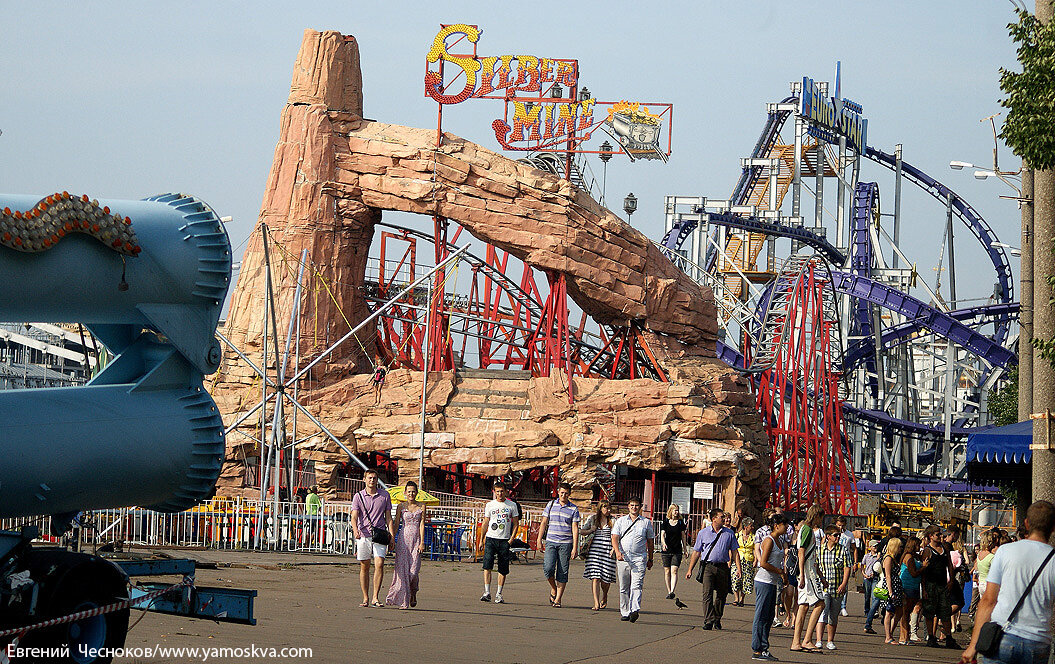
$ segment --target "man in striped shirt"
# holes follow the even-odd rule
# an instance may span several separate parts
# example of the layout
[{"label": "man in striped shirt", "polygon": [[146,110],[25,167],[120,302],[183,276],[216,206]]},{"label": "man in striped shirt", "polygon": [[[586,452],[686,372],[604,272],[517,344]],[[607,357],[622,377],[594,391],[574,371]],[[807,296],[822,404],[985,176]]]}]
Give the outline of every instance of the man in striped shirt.
[{"label": "man in striped shirt", "polygon": [[536,550],[544,550],[544,575],[550,587],[550,602],[553,607],[560,608],[569,573],[570,560],[577,556],[578,550],[580,515],[578,508],[570,502],[571,486],[567,483],[561,483],[558,487],[558,498],[550,501],[545,508],[536,544]]}]

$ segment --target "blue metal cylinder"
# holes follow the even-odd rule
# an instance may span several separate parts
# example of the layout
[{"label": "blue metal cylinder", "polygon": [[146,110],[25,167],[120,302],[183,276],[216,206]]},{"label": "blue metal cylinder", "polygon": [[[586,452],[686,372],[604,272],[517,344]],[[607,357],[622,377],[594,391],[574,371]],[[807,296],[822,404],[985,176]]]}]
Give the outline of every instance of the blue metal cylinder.
[{"label": "blue metal cylinder", "polygon": [[150,390],[129,390],[128,384],[107,386],[0,391],[0,457],[6,461],[0,465],[0,517],[76,512],[82,510],[137,505],[165,511],[188,509],[209,494],[218,475],[224,449],[222,421],[211,398],[200,386]]},{"label": "blue metal cylinder", "polygon": [[[89,324],[131,323],[149,325],[139,306],[145,303],[219,306],[226,291],[230,273],[230,245],[219,219],[200,201],[184,196],[188,209],[159,198],[140,201],[99,200],[118,215],[130,218],[143,250],[137,257],[124,257],[90,236],[75,233],[67,236],[50,249],[35,254],[4,250],[0,264],[0,283],[18,286],[0,289],[0,310],[7,321],[73,321]],[[24,210],[32,208],[42,197],[0,194],[0,209]],[[118,290],[123,269],[129,289]]]},{"label": "blue metal cylinder", "polygon": [[45,198],[0,194],[0,321],[83,322],[116,357],[84,387],[0,391],[0,517],[71,513],[83,510],[136,505],[166,511],[186,510],[210,494],[220,471],[224,449],[224,427],[214,402],[203,388],[203,375],[216,370],[220,356],[215,330],[231,274],[231,244],[218,216],[202,202],[184,194],[166,194],[141,201],[98,201],[61,194]]}]

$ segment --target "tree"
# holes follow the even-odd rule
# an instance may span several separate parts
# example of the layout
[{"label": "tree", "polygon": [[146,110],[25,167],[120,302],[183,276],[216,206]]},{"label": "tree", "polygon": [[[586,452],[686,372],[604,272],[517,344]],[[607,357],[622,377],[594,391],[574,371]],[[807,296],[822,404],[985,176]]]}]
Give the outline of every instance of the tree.
[{"label": "tree", "polygon": [[989,395],[988,403],[988,412],[998,426],[1003,426],[1016,423],[1018,419],[1018,368],[1014,367],[1007,372],[1005,381],[1001,387]]},{"label": "tree", "polygon": [[1036,16],[1020,8],[1016,13],[1019,21],[1007,25],[1011,36],[1018,46],[1017,55],[1022,68],[1021,73],[1000,68],[1000,89],[1008,96],[999,103],[1009,110],[1004,122],[1000,136],[1015,153],[1036,169],[1041,170],[1055,168],[1055,21],[1043,24]]}]

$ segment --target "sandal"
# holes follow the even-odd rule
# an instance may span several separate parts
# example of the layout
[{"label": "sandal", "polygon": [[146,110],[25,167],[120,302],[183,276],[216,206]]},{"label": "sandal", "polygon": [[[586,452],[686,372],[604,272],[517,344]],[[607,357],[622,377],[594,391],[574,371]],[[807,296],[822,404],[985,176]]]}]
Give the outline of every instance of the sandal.
[{"label": "sandal", "polygon": [[555,608],[561,608],[561,606],[560,602],[553,602],[552,606]]},{"label": "sandal", "polygon": [[599,605],[599,609],[603,609],[602,610],[607,608],[607,601],[605,600]]},{"label": "sandal", "polygon": [[595,611],[599,611],[599,606],[594,606],[590,608],[592,609],[590,610],[597,612]]},{"label": "sandal", "polygon": [[385,605],[380,602],[375,600],[372,604],[371,606],[375,608],[383,608],[384,606]]},{"label": "sandal", "polygon": [[364,608],[369,607],[369,602],[365,601],[361,603],[360,602],[359,606]]},{"label": "sandal", "polygon": [[556,600],[556,594],[551,594],[549,600],[551,606],[555,604]]}]

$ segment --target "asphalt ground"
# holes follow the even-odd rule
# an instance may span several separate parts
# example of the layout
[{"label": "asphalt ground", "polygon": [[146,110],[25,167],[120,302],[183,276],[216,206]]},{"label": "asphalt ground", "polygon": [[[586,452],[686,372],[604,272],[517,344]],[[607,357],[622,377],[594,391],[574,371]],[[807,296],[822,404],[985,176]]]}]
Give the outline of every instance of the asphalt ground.
[{"label": "asphalt ground", "polygon": [[[126,648],[186,647],[206,649],[193,655],[120,657],[114,662],[310,662],[314,664],[361,662],[483,662],[520,663],[669,662],[688,661],[716,664],[751,662],[752,595],[744,608],[727,605],[721,631],[702,629],[700,584],[693,580],[679,579],[678,596],[689,608],[680,611],[666,598],[661,568],[657,566],[646,575],[643,610],[637,623],[619,621],[617,587],[612,587],[607,610],[594,612],[589,582],[582,578],[583,562],[574,560],[562,608],[548,606],[548,587],[541,577],[541,561],[514,563],[504,591],[506,604],[481,603],[482,577],[478,564],[467,562],[423,562],[417,608],[359,608],[358,565],[346,557],[264,553],[168,550],[166,556],[195,558],[206,565],[197,571],[197,585],[256,589],[255,626],[217,623],[133,610]],[[837,650],[815,655],[789,652],[791,630],[772,628],[771,651],[781,662],[842,664],[958,661],[959,651],[883,644],[881,622],[876,624],[879,635],[863,634],[863,595],[851,592],[848,606],[851,616],[840,618]],[[312,648],[312,657],[287,658],[252,655],[251,647],[261,648]],[[392,571],[387,567],[384,587],[386,592]],[[242,649],[221,654],[220,648]]]}]

